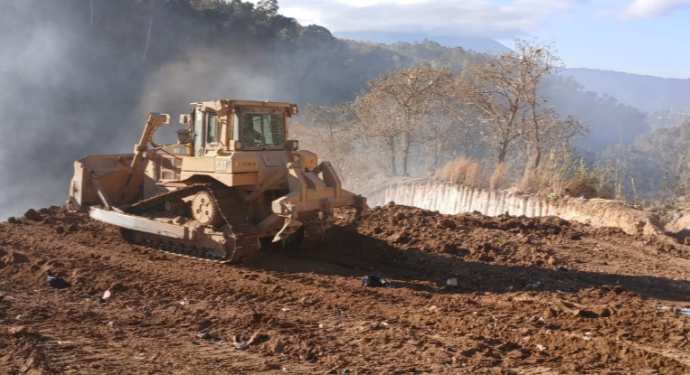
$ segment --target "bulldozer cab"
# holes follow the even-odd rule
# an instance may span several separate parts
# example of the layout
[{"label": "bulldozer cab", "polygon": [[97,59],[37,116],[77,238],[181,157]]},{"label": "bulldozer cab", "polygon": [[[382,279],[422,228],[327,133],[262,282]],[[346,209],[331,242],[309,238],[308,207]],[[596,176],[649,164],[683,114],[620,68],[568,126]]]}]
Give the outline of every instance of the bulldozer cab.
[{"label": "bulldozer cab", "polygon": [[242,147],[246,149],[265,148],[283,148],[285,144],[285,136],[286,132],[284,119],[285,113],[278,108],[267,108],[239,107],[233,115],[233,121],[234,127],[233,140],[238,140],[242,142]]},{"label": "bulldozer cab", "polygon": [[278,150],[288,148],[287,136],[288,134],[287,119],[298,112],[295,104],[251,101],[220,100],[212,102],[199,102],[191,105],[190,130],[193,135],[194,157],[212,157],[217,156],[219,151],[262,150]]}]

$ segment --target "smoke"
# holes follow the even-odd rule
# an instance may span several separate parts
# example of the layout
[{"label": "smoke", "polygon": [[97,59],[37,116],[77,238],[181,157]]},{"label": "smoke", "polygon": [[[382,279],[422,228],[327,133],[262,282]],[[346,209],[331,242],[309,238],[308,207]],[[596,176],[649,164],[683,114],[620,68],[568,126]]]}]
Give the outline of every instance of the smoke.
[{"label": "smoke", "polygon": [[[136,100],[132,93],[131,77],[117,68],[118,61],[99,40],[89,21],[90,10],[76,7],[80,3],[88,5],[89,1],[51,2],[24,0],[20,2],[3,2],[0,6],[0,100],[0,113],[3,141],[0,150],[0,182],[2,189],[0,195],[0,217],[22,214],[27,208],[32,207],[64,204],[68,190],[68,182],[73,173],[73,161],[89,153],[121,152],[125,149],[113,141],[121,131],[120,124],[127,121],[127,116]],[[125,148],[132,150],[130,141]]]},{"label": "smoke", "polygon": [[[242,10],[235,14],[211,13],[192,8],[188,1],[94,0],[63,0],[59,2],[23,0],[0,2],[0,112],[3,141],[0,150],[0,218],[21,215],[28,208],[65,204],[74,161],[91,154],[131,153],[133,145],[138,141],[148,112],[167,112],[174,118],[171,131],[161,130],[161,141],[173,140],[177,114],[188,112],[190,102],[227,98],[332,104],[351,98],[364,87],[364,82],[384,70],[388,61],[380,56],[359,55],[353,59],[346,44],[335,40],[326,29],[310,27],[300,35],[290,19],[279,19],[285,38],[276,39],[270,26],[252,25],[253,15]],[[235,17],[233,22],[214,17]]]}]

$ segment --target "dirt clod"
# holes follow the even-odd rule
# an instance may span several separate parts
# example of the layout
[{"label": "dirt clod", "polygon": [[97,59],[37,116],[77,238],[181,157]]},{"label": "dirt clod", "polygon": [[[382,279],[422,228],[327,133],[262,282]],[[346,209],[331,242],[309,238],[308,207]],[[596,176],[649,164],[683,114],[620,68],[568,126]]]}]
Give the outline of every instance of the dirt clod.
[{"label": "dirt clod", "polygon": [[43,220],[43,216],[34,209],[30,209],[25,212],[24,217],[29,220],[34,221],[41,221]]}]

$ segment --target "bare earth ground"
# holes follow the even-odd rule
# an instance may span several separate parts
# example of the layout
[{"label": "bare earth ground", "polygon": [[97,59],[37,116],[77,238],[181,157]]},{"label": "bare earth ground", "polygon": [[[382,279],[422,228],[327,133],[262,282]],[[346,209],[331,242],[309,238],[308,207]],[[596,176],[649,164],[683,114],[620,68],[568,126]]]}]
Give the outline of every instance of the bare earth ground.
[{"label": "bare earth ground", "polygon": [[[66,214],[60,209],[42,210],[42,218],[0,224],[0,373],[5,374],[305,374],[569,374],[582,373],[625,374],[681,374],[690,373],[689,318],[676,308],[689,307],[690,284],[685,271],[690,269],[690,248],[654,237],[633,237],[611,228],[598,229],[554,218],[534,219],[510,217],[492,218],[470,214],[447,216],[408,207],[391,205],[378,209],[357,228],[340,223],[329,230],[324,241],[306,250],[266,248],[249,264],[229,266],[176,256],[122,242],[118,229],[92,221],[82,215]],[[58,293],[47,285],[44,270],[51,269],[75,285]],[[394,288],[361,287],[361,276],[377,274],[394,282]],[[114,294],[105,304],[97,301],[106,289]],[[248,348],[235,348],[233,337],[248,344]],[[212,339],[197,338],[202,329],[213,335]],[[458,286],[445,285],[448,278],[457,278]]]}]

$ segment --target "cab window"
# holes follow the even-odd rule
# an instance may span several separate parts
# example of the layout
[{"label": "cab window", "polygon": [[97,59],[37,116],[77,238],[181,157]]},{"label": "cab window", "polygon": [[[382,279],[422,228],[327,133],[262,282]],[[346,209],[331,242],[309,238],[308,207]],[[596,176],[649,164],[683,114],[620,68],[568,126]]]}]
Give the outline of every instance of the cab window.
[{"label": "cab window", "polygon": [[259,147],[263,146],[274,147],[280,147],[284,145],[285,139],[285,130],[283,122],[282,114],[245,113],[241,114],[242,142],[247,147]]},{"label": "cab window", "polygon": [[218,132],[219,128],[218,123],[218,118],[216,114],[208,114],[207,138],[207,143],[218,143]]}]

